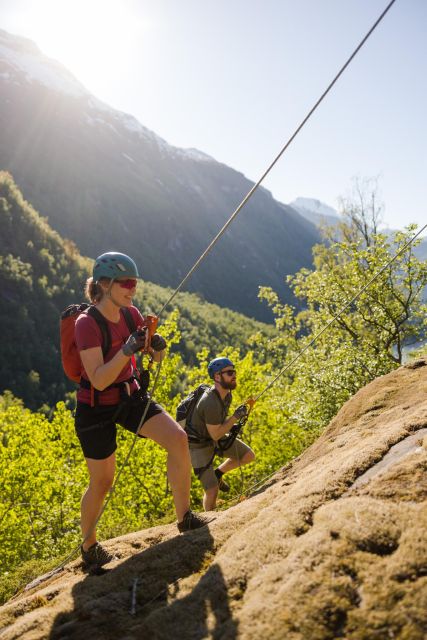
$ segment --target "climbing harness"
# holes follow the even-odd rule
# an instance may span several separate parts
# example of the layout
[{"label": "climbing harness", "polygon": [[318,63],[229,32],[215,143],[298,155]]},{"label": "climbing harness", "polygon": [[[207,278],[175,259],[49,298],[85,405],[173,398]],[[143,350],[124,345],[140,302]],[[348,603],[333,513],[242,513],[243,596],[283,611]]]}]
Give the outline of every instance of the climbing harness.
[{"label": "climbing harness", "polygon": [[[255,403],[254,398],[250,398],[242,404],[247,404],[249,408],[248,412],[237,421],[231,428],[228,434],[218,440],[215,444],[213,453],[208,462],[201,467],[194,468],[194,472],[199,481],[203,474],[211,465],[216,455],[224,456],[229,449],[231,448],[242,431],[249,417],[249,415]],[[241,475],[241,484],[242,482],[241,490],[243,487],[243,478],[239,455],[238,451],[236,449],[238,465]]]},{"label": "climbing harness", "polygon": [[223,456],[233,445],[235,441],[242,429],[243,425],[244,424],[240,424],[240,419],[238,423],[234,424],[231,428],[229,434],[225,436],[216,442],[214,448],[212,455],[207,463],[201,467],[194,468],[194,473],[199,480],[203,474],[211,465],[216,455]]}]

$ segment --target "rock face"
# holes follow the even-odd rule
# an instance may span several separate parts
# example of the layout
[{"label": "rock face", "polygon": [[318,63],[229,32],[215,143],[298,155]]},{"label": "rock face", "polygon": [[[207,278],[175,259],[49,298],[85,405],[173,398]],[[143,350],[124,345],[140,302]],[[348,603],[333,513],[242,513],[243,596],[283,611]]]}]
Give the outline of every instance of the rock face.
[{"label": "rock face", "polygon": [[[83,575],[79,561],[69,564],[62,574],[20,595],[1,609],[2,640],[51,638],[136,639],[190,639],[211,638],[220,639],[319,640],[335,638],[358,640],[385,639],[420,640],[427,635],[427,436],[427,361],[423,360],[375,380],[347,402],[319,439],[302,455],[272,477],[247,499],[216,515],[207,528],[179,537],[173,525],[158,527],[117,538],[106,544],[120,556],[101,577]],[[411,437],[407,444],[394,454],[393,447]]]}]

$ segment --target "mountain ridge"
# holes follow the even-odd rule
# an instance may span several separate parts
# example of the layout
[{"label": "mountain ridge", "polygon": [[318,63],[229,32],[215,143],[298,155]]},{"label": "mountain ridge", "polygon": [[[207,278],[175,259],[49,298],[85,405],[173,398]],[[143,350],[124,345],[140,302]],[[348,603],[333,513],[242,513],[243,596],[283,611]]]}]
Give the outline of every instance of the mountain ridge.
[{"label": "mountain ridge", "polygon": [[[326,224],[328,226],[335,226],[344,220],[335,209],[316,199],[310,198],[299,197],[288,205],[295,209],[298,213],[317,226],[320,227]],[[414,253],[420,259],[427,260],[427,239],[423,238],[420,243],[414,249]],[[391,236],[395,234],[398,230],[381,226],[378,232]]]},{"label": "mountain ridge", "polygon": [[[0,32],[0,124],[3,139],[0,149],[0,166],[11,173],[19,186],[38,211],[48,217],[50,225],[63,236],[73,241],[82,253],[93,258],[106,250],[120,250],[133,256],[147,279],[163,286],[176,287],[253,185],[243,174],[197,150],[175,148],[138,122],[133,116],[112,109],[81,89],[79,95],[70,95],[36,79],[43,73],[28,75],[28,65],[21,64],[11,46],[14,37]],[[275,201],[267,190],[260,187],[188,283],[188,289],[202,294],[207,300],[263,320],[273,320],[270,311],[257,302],[258,285],[268,285],[280,292],[288,301],[292,298],[284,280],[286,275],[312,264],[311,247],[321,240],[317,229],[288,206]],[[51,69],[50,62],[39,56],[38,64]]]}]

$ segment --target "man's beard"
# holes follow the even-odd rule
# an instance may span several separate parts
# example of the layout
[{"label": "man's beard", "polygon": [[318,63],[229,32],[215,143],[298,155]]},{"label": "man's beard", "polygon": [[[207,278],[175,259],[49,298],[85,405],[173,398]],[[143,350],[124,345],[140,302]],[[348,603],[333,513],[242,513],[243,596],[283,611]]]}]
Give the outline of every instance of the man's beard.
[{"label": "man's beard", "polygon": [[232,390],[233,390],[236,388],[237,382],[238,381],[234,380],[227,381],[222,377],[221,376],[220,385],[223,389]]}]

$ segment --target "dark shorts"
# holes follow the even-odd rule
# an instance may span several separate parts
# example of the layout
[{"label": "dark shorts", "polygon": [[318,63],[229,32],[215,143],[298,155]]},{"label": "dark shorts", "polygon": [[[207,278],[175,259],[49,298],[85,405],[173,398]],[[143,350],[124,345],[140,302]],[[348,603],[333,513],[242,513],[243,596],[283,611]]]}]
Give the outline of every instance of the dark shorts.
[{"label": "dark shorts", "polygon": [[[85,457],[98,460],[106,459],[117,449],[116,438],[116,424],[123,426],[126,430],[136,433],[145,410],[149,399],[147,395],[136,395],[123,405],[102,405],[94,407],[78,401],[75,414],[75,428]],[[163,412],[162,407],[151,399],[143,424],[154,416]]]}]

